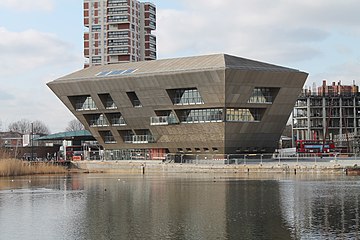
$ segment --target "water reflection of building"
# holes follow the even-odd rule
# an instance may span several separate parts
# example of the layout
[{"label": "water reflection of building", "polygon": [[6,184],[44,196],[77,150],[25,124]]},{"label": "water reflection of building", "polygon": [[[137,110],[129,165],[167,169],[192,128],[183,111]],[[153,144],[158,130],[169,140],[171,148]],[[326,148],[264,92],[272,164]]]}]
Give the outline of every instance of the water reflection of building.
[{"label": "water reflection of building", "polygon": [[[118,239],[144,239],[145,235],[151,239],[165,239],[171,237],[171,239],[226,239],[226,189],[222,183],[218,184],[208,180],[179,178],[175,177],[147,177],[146,180],[141,178],[124,178],[119,179],[113,178],[97,178],[86,182],[89,196],[86,204],[87,213],[86,220],[90,222],[85,225],[99,226],[99,230],[105,228],[111,230],[111,236],[118,236]],[[85,239],[102,239],[97,229],[89,229],[89,236],[85,236]]]},{"label": "water reflection of building", "polygon": [[290,232],[288,228],[283,224],[281,210],[281,201],[279,191],[279,186],[278,181],[246,180],[236,181],[236,184],[229,184],[226,186],[227,216],[226,220],[227,232],[231,236],[236,236],[240,239],[291,239]]},{"label": "water reflection of building", "polygon": [[308,181],[304,179],[304,181],[297,181],[281,182],[279,186],[282,214],[283,217],[290,229],[294,238],[309,239],[359,239],[360,235],[359,228],[360,228],[359,203],[360,198],[358,194],[358,186],[357,182],[345,181],[326,181],[322,180],[312,181]]},{"label": "water reflection of building", "polygon": [[[150,239],[291,239],[289,230],[283,223],[280,206],[279,185],[277,181],[245,180],[230,181],[219,178],[210,179],[192,176],[188,178],[183,175],[176,177],[163,177],[159,176],[142,178],[134,177],[119,179],[109,177],[89,179],[86,187],[88,193],[86,208],[86,226],[97,226],[101,229],[108,229],[112,237],[118,237],[122,239],[142,239],[146,237]],[[89,229],[84,238],[96,239],[101,237],[101,231],[94,229]]]}]

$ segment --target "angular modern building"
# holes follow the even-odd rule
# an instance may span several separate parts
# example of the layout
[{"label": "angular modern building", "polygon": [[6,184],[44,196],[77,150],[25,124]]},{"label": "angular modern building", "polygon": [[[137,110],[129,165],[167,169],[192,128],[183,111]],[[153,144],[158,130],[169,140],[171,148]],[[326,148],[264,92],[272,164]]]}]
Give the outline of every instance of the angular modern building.
[{"label": "angular modern building", "polygon": [[94,65],[103,65],[124,62],[131,62],[156,59],[156,37],[151,32],[156,29],[156,8],[154,4],[147,2],[142,2],[135,0],[84,0],[84,25],[86,29],[84,33],[84,55],[87,60],[84,66],[86,67]]},{"label": "angular modern building", "polygon": [[49,87],[66,106],[86,127],[106,150],[118,159],[125,158],[134,153],[153,159],[163,158],[165,153],[203,153],[216,154],[273,152],[277,148],[279,139],[308,74],[301,71],[224,54],[211,55],[99,66],[93,66],[73,73],[48,83]]}]

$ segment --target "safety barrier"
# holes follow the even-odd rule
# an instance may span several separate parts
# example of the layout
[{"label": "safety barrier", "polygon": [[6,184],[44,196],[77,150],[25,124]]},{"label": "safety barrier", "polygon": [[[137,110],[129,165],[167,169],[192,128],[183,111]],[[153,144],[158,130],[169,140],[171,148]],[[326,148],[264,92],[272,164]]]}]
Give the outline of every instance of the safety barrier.
[{"label": "safety barrier", "polygon": [[300,153],[288,154],[269,153],[259,154],[167,154],[165,161],[169,163],[198,164],[261,164],[269,162],[277,162],[280,164],[283,162],[311,162],[315,163],[320,162],[325,162],[343,160],[360,160],[360,155],[352,153],[337,153],[326,153],[322,154],[316,153],[298,154]]}]

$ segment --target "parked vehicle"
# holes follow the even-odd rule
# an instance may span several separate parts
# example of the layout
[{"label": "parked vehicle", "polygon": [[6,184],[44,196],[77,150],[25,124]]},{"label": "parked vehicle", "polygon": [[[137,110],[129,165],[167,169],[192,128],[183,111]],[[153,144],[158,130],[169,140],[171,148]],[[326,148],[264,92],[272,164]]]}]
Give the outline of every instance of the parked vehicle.
[{"label": "parked vehicle", "polygon": [[335,145],[333,141],[327,140],[299,140],[297,141],[296,142],[296,152],[299,153],[330,153],[335,151]]}]

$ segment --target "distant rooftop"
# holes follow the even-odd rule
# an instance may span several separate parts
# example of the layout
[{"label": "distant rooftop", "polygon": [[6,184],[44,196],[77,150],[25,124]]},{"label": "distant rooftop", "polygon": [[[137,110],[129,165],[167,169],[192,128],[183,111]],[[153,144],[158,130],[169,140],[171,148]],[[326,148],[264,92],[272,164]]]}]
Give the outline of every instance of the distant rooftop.
[{"label": "distant rooftop", "polygon": [[52,140],[72,140],[77,138],[78,139],[80,138],[84,140],[95,140],[95,139],[88,130],[80,130],[78,131],[73,131],[57,133],[44,136],[38,138],[34,138],[35,141]]},{"label": "distant rooftop", "polygon": [[355,82],[351,85],[342,85],[340,80],[338,83],[332,82],[332,84],[328,86],[326,80],[323,80],[323,84],[322,85],[318,87],[315,86],[314,85],[312,89],[308,88],[303,89],[301,96],[334,96],[355,95],[360,95],[359,91],[359,87],[355,84]]}]

